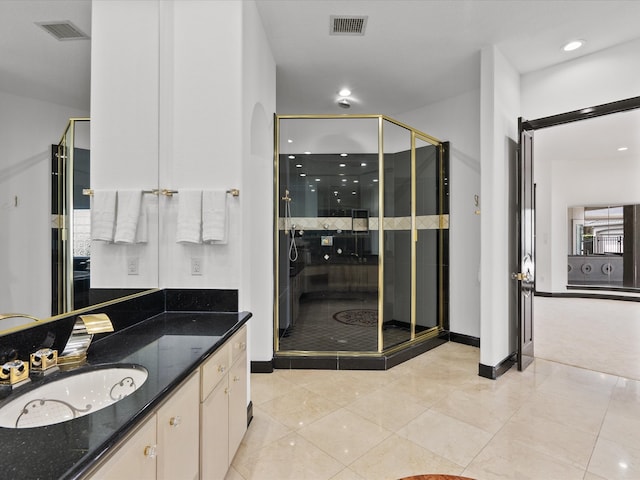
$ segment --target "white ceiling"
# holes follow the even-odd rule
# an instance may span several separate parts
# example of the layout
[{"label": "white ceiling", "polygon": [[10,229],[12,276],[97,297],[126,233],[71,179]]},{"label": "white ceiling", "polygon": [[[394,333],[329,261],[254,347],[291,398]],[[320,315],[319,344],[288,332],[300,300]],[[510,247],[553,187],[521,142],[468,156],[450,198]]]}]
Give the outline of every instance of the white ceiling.
[{"label": "white ceiling", "polygon": [[0,90],[17,95],[34,98],[89,111],[90,95],[90,40],[66,41],[59,41],[33,22],[60,21],[69,20],[86,34],[91,35],[91,0],[0,0]]},{"label": "white ceiling", "polygon": [[[296,0],[257,0],[259,13],[264,23],[277,65],[277,113],[347,113],[336,105],[337,91],[345,85],[352,89],[353,105],[349,113],[382,113],[393,116],[479,87],[480,48],[496,44],[519,72],[524,73],[543,68],[639,37],[640,1],[593,0]],[[90,0],[0,0],[0,91],[43,99],[89,110],[90,58],[90,41],[58,41],[33,23],[38,21],[69,20],[91,35]],[[368,23],[364,37],[329,36],[329,15],[368,15]],[[583,49],[568,54],[561,51],[561,45],[576,37],[588,41]]]}]

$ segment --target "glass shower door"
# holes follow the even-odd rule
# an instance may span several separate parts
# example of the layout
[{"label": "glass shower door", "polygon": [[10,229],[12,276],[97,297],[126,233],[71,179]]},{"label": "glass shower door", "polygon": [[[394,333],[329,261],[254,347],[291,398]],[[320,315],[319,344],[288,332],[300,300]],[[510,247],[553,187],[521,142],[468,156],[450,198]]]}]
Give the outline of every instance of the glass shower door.
[{"label": "glass shower door", "polygon": [[372,228],[372,219],[378,216],[378,156],[377,119],[367,118],[320,119],[314,118],[280,119],[278,167],[278,317],[277,346],[280,351],[323,352],[374,352],[378,350],[378,231]]}]

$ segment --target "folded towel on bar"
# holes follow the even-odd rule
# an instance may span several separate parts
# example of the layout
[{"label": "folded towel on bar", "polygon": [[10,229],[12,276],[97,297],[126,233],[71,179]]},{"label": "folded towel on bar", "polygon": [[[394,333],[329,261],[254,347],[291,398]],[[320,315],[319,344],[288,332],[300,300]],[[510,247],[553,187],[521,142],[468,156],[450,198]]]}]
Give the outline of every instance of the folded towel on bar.
[{"label": "folded towel on bar", "polygon": [[138,221],[134,243],[141,244],[148,243],[148,212],[147,214],[148,203],[147,198],[150,196],[142,194],[142,197],[140,209],[140,213]]},{"label": "folded towel on bar", "polygon": [[113,242],[114,236],[114,231],[116,215],[116,190],[94,190],[91,202],[91,239],[96,241]]},{"label": "folded towel on bar", "polygon": [[179,243],[202,243],[201,229],[202,219],[202,190],[189,190],[181,189],[178,198],[177,234],[176,241]]},{"label": "folded towel on bar", "polygon": [[117,203],[116,224],[114,240],[115,243],[131,244],[135,243],[138,224],[140,217],[142,197],[142,190],[119,190],[117,193]]},{"label": "folded towel on bar", "polygon": [[227,195],[226,190],[220,190],[218,191],[203,191],[202,202],[202,234],[204,243],[227,244]]}]

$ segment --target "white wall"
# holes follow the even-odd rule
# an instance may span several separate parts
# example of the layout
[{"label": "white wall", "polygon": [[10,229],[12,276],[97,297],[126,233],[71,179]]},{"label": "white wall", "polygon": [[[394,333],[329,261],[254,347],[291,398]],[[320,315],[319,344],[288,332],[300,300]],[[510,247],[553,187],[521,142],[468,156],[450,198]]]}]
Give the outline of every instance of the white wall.
[{"label": "white wall", "polygon": [[640,53],[640,39],[638,39],[542,70],[523,75],[521,80],[522,98],[522,116],[530,120],[633,97],[640,96],[640,64],[638,60]]},{"label": "white wall", "polygon": [[2,282],[0,290],[0,311],[25,313],[41,317],[51,317],[51,145],[58,143],[67,125],[69,118],[89,116],[87,112],[56,104],[0,92],[0,141],[3,151],[0,163],[0,223],[3,227],[0,231],[0,270],[2,274]]},{"label": "white wall", "polygon": [[[94,0],[92,7],[91,132],[91,186],[94,190],[105,189],[157,189],[159,138],[158,130],[159,8],[158,1],[138,0]],[[92,241],[91,286],[95,288],[152,288],[158,286],[158,198],[152,195],[144,195],[144,206],[148,208],[149,242],[145,244],[119,245]],[[139,258],[139,275],[127,275],[127,260],[132,257]]]},{"label": "white wall", "polygon": [[494,45],[481,50],[481,115],[480,122],[482,179],[481,177],[482,200],[481,229],[481,340],[480,363],[489,366],[496,366],[510,355],[513,347],[510,342],[510,332],[514,328],[513,321],[509,316],[509,287],[510,277],[508,252],[509,218],[509,164],[514,158],[514,141],[517,145],[517,121],[520,111],[520,76]]},{"label": "white wall", "polygon": [[480,91],[472,91],[456,97],[395,116],[399,120],[440,140],[450,142],[450,325],[450,331],[475,337],[480,337],[480,290],[479,279],[480,257],[480,218],[475,212],[474,195],[480,194]]},{"label": "white wall", "polygon": [[239,304],[241,310],[250,311],[254,314],[250,324],[249,339],[252,361],[270,361],[273,355],[273,303],[274,299],[273,228],[273,116],[275,112],[276,70],[274,59],[254,2],[244,2],[243,16],[242,83],[242,181],[241,185],[242,225],[242,261]]},{"label": "white wall", "polygon": [[[226,1],[210,2],[181,0],[172,2],[162,2],[165,18],[162,35],[164,44],[161,55],[161,84],[160,187],[169,189],[224,190],[240,187],[243,137],[242,128],[242,2]],[[161,243],[160,286],[170,288],[205,288],[238,289],[240,285],[242,257],[241,230],[241,207],[245,191],[241,191],[239,198],[227,196],[229,221],[227,245],[176,244],[177,211],[181,195],[160,198]],[[191,258],[202,259],[202,275],[191,275]]]}]

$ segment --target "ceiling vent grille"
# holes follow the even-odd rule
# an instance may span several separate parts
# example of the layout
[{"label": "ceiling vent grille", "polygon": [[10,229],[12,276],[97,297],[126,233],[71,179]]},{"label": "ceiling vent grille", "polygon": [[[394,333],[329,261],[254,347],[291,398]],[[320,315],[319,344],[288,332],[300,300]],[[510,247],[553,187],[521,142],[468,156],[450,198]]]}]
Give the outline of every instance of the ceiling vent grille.
[{"label": "ceiling vent grille", "polygon": [[368,16],[342,16],[332,15],[330,18],[330,35],[343,35],[360,36],[364,35],[367,22]]},{"label": "ceiling vent grille", "polygon": [[69,21],[51,21],[49,22],[36,22],[36,24],[42,28],[58,40],[63,41],[87,39],[90,37]]}]

